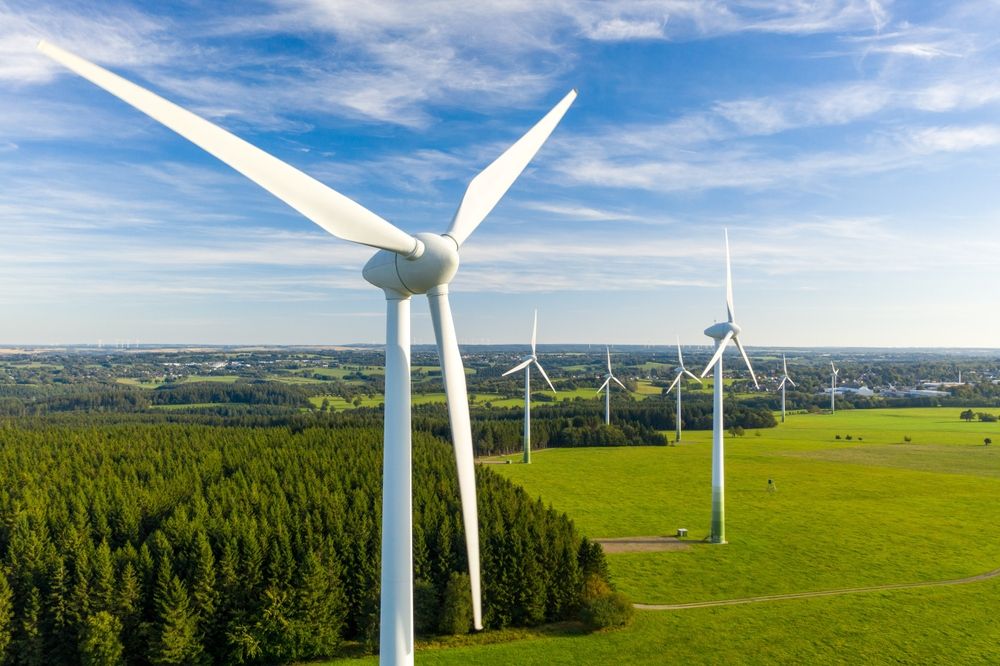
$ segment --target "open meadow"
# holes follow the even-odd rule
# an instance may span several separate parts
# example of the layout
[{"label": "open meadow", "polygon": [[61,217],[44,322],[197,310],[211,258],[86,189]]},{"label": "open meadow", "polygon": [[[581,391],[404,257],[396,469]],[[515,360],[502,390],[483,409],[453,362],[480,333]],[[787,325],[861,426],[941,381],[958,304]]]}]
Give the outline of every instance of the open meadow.
[{"label": "open meadow", "polygon": [[[688,528],[689,537],[669,551],[607,554],[616,585],[638,603],[668,604],[964,578],[1000,568],[1000,449],[984,445],[984,438],[1000,441],[997,423],[963,422],[956,408],[841,411],[835,414],[793,414],[783,426],[726,439],[726,545],[703,544],[710,520],[710,432],[688,432],[677,447],[554,449],[535,452],[533,463],[490,466],[573,519],[589,537],[667,536]],[[701,662],[992,662],[1000,661],[1000,621],[991,609],[1000,608],[1000,577],[968,584],[701,608],[639,611],[633,624],[624,630],[573,636],[557,629],[520,632],[524,639],[500,642],[488,634],[463,640],[474,645],[423,650],[417,657],[423,663],[662,663],[675,660]],[[767,492],[768,478],[775,479],[776,492]]]}]

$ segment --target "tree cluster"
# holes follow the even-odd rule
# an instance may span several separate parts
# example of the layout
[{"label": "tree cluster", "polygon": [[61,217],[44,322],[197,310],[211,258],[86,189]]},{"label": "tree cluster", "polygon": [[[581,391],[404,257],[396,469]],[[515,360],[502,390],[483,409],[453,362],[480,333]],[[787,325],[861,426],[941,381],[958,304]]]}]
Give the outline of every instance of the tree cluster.
[{"label": "tree cluster", "polygon": [[[5,664],[148,664],[277,663],[334,655],[345,639],[373,644],[377,637],[380,557],[381,430],[367,427],[249,428],[137,422],[123,425],[62,425],[34,423],[27,427],[0,426],[0,598],[0,661]],[[495,628],[574,618],[584,603],[584,581],[594,574],[607,578],[602,553],[575,533],[572,523],[489,470],[479,469],[478,474],[485,625]],[[450,448],[427,434],[414,436],[414,552],[418,626],[429,632],[468,630],[467,566],[454,462]]]}]

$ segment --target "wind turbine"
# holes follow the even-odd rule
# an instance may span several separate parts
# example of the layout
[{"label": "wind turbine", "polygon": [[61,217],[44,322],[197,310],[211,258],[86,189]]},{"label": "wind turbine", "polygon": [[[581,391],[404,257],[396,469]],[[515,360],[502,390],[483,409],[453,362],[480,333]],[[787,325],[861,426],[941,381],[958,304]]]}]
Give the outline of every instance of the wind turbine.
[{"label": "wind turbine", "polygon": [[782,355],[783,363],[783,376],[778,388],[781,388],[781,422],[785,422],[785,403],[786,383],[794,387],[796,386],[787,374],[787,363],[784,354]]},{"label": "wind turbine", "polygon": [[610,354],[609,347],[606,347],[607,357],[607,371],[604,382],[597,391],[598,396],[603,389],[605,392],[605,425],[610,424],[610,383],[612,380],[627,391],[627,388],[613,374],[611,369]]},{"label": "wind turbine", "polygon": [[385,382],[380,631],[380,662],[387,664],[412,664],[414,651],[413,630],[412,490],[410,347],[410,296],[427,294],[440,358],[456,460],[466,540],[475,629],[482,629],[480,566],[474,461],[465,376],[448,298],[449,285],[458,268],[460,248],[514,182],[548,138],[576,97],[573,89],[531,129],[470,182],[446,234],[422,233],[409,235],[366,208],[280,160],[190,112],[78,56],[43,41],[37,45],[42,53],[141,111],[223,161],[333,235],[349,241],[380,249],[364,266],[363,277],[386,294],[387,310]]},{"label": "wind turbine", "polygon": [[831,360],[831,368],[832,372],[831,377],[831,413],[835,413],[835,406],[836,384],[836,379],[839,373],[838,368],[837,370]]},{"label": "wind turbine", "polygon": [[537,310],[535,310],[531,341],[531,353],[527,356],[522,358],[522,362],[501,375],[506,376],[523,369],[525,373],[524,423],[523,438],[524,442],[523,463],[530,464],[531,460],[530,435],[530,370],[532,363],[536,366],[554,393],[555,389],[544,370],[537,359],[536,352],[537,318]]},{"label": "wind turbine", "polygon": [[725,236],[726,278],[725,282],[726,294],[727,321],[714,324],[705,330],[705,334],[716,340],[716,351],[701,375],[703,378],[714,366],[713,437],[712,464],[712,522],[710,539],[712,543],[725,543],[724,504],[724,433],[723,410],[723,354],[730,340],[735,343],[746,364],[755,385],[759,387],[748,357],[739,337],[742,328],[735,323],[728,233],[726,229]]},{"label": "wind turbine", "polygon": [[686,375],[702,384],[701,379],[696,376],[685,368],[678,336],[677,341],[677,346],[679,365],[676,369],[676,375],[675,379],[666,392],[668,394],[676,386],[677,390],[676,395],[676,442],[680,442],[682,433],[681,410],[682,395],[681,379]]}]

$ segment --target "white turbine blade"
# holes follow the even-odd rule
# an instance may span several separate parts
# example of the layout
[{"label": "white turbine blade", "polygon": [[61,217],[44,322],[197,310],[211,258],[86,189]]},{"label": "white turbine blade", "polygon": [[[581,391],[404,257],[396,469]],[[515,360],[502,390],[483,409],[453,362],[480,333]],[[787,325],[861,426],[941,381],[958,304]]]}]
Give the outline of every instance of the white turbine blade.
[{"label": "white turbine blade", "polygon": [[357,203],[291,166],[204,119],[82,58],[42,40],[36,48],[44,54],[174,131],[233,168],[333,235],[346,240],[392,251],[404,255],[410,255],[420,247],[417,240]]},{"label": "white turbine blade", "polygon": [[695,375],[686,369],[683,369],[683,373],[685,374],[696,381],[700,384],[702,383],[700,378]]},{"label": "white turbine blade", "polygon": [[537,308],[534,312],[534,317],[532,333],[531,342],[531,354],[534,356],[536,353],[537,326]]},{"label": "white turbine blade", "polygon": [[533,360],[529,358],[507,371],[500,376],[506,376],[523,369],[529,365]]},{"label": "white turbine blade", "polygon": [[477,511],[474,455],[465,374],[456,335],[446,288],[428,295],[430,310],[437,340],[456,461],[464,529],[465,533],[470,577],[474,625],[477,630],[482,629],[481,584],[478,519]]},{"label": "white turbine blade", "polygon": [[831,363],[831,367],[833,375],[836,376],[839,374],[839,370],[835,368],[835,367],[832,361]]},{"label": "white turbine blade", "polygon": [[781,381],[777,387],[777,389],[781,389],[786,383],[788,381],[788,377],[784,377]]},{"label": "white turbine blade", "polygon": [[787,364],[784,353],[782,356],[783,362],[783,373],[786,378],[788,374],[787,369]]},{"label": "white turbine blade", "polygon": [[786,376],[783,381],[787,381],[791,386],[795,387],[796,385],[790,378]]},{"label": "white turbine blade", "polygon": [[556,390],[552,384],[548,376],[542,366],[538,362],[537,360],[533,360],[534,364],[537,368],[550,387],[554,394]]},{"label": "white turbine blade", "polygon": [[735,321],[732,285],[731,268],[730,253],[728,237],[728,231],[726,228],[725,233],[726,276],[726,302],[728,318],[729,323]]},{"label": "white turbine blade", "polygon": [[677,336],[677,347],[679,363],[679,364],[682,369],[684,366],[681,349],[681,346],[679,340],[679,336]]},{"label": "white turbine blade", "polygon": [[708,372],[712,369],[722,356],[729,341],[734,335],[730,330],[722,340],[714,354],[700,376],[704,378]]},{"label": "white turbine blade", "polygon": [[667,390],[665,394],[669,394],[678,384],[684,373],[678,373],[674,381],[670,385]]},{"label": "white turbine blade", "polygon": [[611,366],[610,355],[610,351],[608,346],[606,346],[607,360],[607,369],[610,376],[611,373]]},{"label": "white turbine blade", "polygon": [[627,391],[628,390],[622,382],[618,380],[618,378],[612,375],[611,378],[614,382],[616,382],[619,386]]},{"label": "white turbine blade", "polygon": [[733,340],[744,360],[747,366],[753,380],[756,388],[760,388],[748,356],[743,346],[742,345],[738,336],[734,336]]},{"label": "white turbine blade", "polygon": [[609,386],[610,381],[610,377],[608,377],[596,392],[596,394],[600,394],[602,390],[606,390],[604,389]]},{"label": "white turbine blade", "polygon": [[468,186],[450,227],[446,232],[460,247],[497,204],[546,141],[576,98],[576,91],[572,90],[530,130],[473,179]]}]

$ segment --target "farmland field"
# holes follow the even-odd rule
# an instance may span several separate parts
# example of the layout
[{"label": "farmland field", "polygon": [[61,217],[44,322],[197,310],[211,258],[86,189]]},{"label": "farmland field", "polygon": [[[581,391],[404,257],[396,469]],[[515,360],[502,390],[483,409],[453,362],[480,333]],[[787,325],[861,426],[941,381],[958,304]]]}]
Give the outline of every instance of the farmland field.
[{"label": "farmland field", "polygon": [[[689,529],[688,548],[661,552],[608,554],[613,579],[635,602],[673,603],[960,578],[1000,568],[1000,542],[994,533],[1000,521],[1000,451],[983,443],[985,437],[1000,441],[998,424],[960,421],[958,408],[842,411],[835,414],[793,415],[780,427],[727,439],[727,546],[705,544],[710,514],[710,432],[689,432],[679,447],[536,450],[532,465],[502,465],[493,468],[573,518],[582,532],[592,537],[668,535],[683,527]],[[463,641],[488,644],[422,650],[417,656],[422,663],[601,663],[624,659],[631,663],[662,663],[665,659],[711,663],[730,661],[840,662],[847,661],[996,661],[1000,660],[1000,624],[991,610],[1000,607],[1000,578],[966,585],[890,591],[713,608],[639,612],[633,625],[621,631],[571,637],[555,629],[522,632],[523,640],[497,641],[488,634]],[[778,492],[767,493],[767,479],[774,478]]]}]

